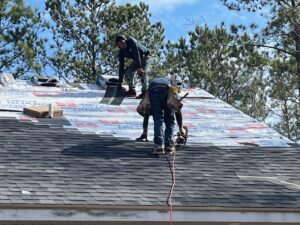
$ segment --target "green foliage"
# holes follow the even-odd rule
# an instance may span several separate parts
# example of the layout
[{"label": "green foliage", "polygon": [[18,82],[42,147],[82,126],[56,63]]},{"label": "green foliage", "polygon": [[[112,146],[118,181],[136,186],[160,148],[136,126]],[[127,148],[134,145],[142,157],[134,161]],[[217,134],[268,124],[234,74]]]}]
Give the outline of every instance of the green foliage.
[{"label": "green foliage", "polygon": [[262,79],[265,67],[267,63],[267,59],[251,46],[243,44],[251,39],[248,34],[244,32],[240,32],[238,27],[231,26],[232,34],[227,30],[224,24],[221,25],[212,29],[207,26],[203,27],[196,26],[195,30],[189,33],[189,37],[188,41],[182,38],[176,43],[167,42],[167,60],[166,67],[171,68],[170,73],[174,75],[179,76],[184,80],[189,80],[190,87],[199,87],[205,90],[227,102],[241,109],[245,112],[259,119],[263,119],[266,116],[267,112],[264,108],[266,97],[264,93],[265,84]]},{"label": "green foliage", "polygon": [[103,0],[99,1],[90,0],[72,1],[66,0],[62,1],[58,0],[46,0],[46,8],[49,12],[53,21],[55,22],[52,31],[54,35],[54,42],[53,47],[54,53],[50,58],[50,65],[60,74],[66,76],[71,76],[81,80],[94,82],[98,74],[115,73],[117,66],[117,49],[114,39],[119,34],[129,35],[139,40],[148,47],[154,48],[162,43],[163,37],[162,35],[163,29],[160,23],[152,25],[150,21],[149,7],[143,3],[136,5],[127,4],[122,6],[118,6],[112,1]]},{"label": "green foliage", "polygon": [[12,72],[15,78],[31,71],[39,72],[42,66],[37,60],[37,56],[44,51],[44,44],[46,40],[42,38],[39,38],[39,34],[43,29],[43,24],[41,21],[41,17],[36,10],[24,5],[23,0],[7,0],[5,1],[1,1],[0,6],[0,70]]},{"label": "green foliage", "polygon": [[239,10],[245,9],[248,11],[255,12],[253,11],[260,10],[276,1],[264,0],[220,0],[231,10],[236,10],[241,11]]},{"label": "green foliage", "polygon": [[72,76],[83,80],[90,81],[95,80],[97,74],[101,73],[101,67],[97,61],[99,57],[101,49],[101,43],[100,36],[103,32],[103,13],[109,5],[109,2],[105,1],[88,1],[50,0],[46,0],[46,9],[50,14],[53,21],[51,29],[53,36],[53,44],[51,45],[52,53],[48,58],[49,64],[58,74],[65,77]]},{"label": "green foliage", "polygon": [[106,40],[104,45],[103,58],[103,62],[107,65],[107,69],[111,69],[112,71],[116,73],[117,58],[118,50],[115,45],[115,37],[120,34],[127,36],[131,36],[135,38],[150,49],[153,60],[151,64],[156,66],[151,70],[153,75],[156,75],[158,66],[160,61],[160,51],[163,45],[164,37],[164,29],[161,23],[159,22],[152,24],[150,20],[151,16],[149,12],[149,6],[146,4],[141,2],[136,5],[127,3],[126,5],[112,5],[106,13],[106,18],[105,22],[104,22],[106,26],[105,33]]},{"label": "green foliage", "polygon": [[180,38],[177,43],[173,43],[169,40],[166,44],[164,53],[166,57],[164,65],[162,69],[164,74],[169,74],[173,79],[187,80],[189,79],[190,73],[188,70],[189,66],[188,67],[189,59],[189,54],[191,54],[190,48],[189,50],[186,40],[184,38]]},{"label": "green foliage", "polygon": [[276,1],[258,0],[221,0],[229,9],[238,10],[246,9],[246,10],[259,12],[265,15],[267,20],[267,24],[263,29],[260,34],[256,34],[254,39],[250,44],[264,49],[268,49],[268,53],[272,60],[269,66],[269,98],[271,105],[276,108],[272,112],[271,117],[280,117],[277,124],[274,124],[278,131],[295,141],[300,141],[299,113],[300,109],[300,0],[280,0]]},{"label": "green foliage", "polygon": [[295,58],[288,57],[281,55],[281,57],[278,56],[278,58],[273,60],[270,66],[270,75],[269,79],[270,91],[269,96],[271,100],[272,104],[272,108],[277,109],[273,111],[273,115],[280,114],[280,119],[275,126],[278,130],[280,132],[285,135],[289,138],[295,140],[300,140],[299,108],[298,97],[299,99],[298,86],[297,66]]}]

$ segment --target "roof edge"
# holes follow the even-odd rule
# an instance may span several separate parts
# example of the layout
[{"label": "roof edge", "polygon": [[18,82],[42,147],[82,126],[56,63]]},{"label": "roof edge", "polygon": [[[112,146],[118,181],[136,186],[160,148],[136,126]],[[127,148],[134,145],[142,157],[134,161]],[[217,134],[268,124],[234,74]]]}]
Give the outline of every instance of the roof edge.
[{"label": "roof edge", "polygon": [[[87,221],[91,222],[95,221],[102,222],[117,222],[115,221],[140,222],[149,221],[158,222],[169,221],[169,210],[164,206],[164,210],[152,209],[148,210],[144,208],[134,210],[122,208],[117,209],[112,207],[104,209],[96,208],[92,209],[82,208],[73,209],[61,208],[54,208],[53,206],[50,208],[21,208],[17,209],[12,207],[0,210],[0,221],[43,221],[82,222]],[[210,223],[208,222],[219,223],[224,222],[229,223],[233,222],[244,223],[269,223],[284,224],[291,223],[300,224],[300,211],[296,212],[259,212],[225,211],[212,210],[208,211],[199,211],[195,210],[191,211],[187,210],[180,210],[176,209],[173,212],[173,222],[203,222]]]},{"label": "roof edge", "polygon": [[[164,211],[165,210],[169,210],[170,206],[161,206],[139,205],[85,205],[65,204],[61,205],[55,204],[33,204],[0,204],[0,210],[3,209],[58,209],[91,210],[95,210],[99,209],[100,210],[104,209],[106,210],[110,209],[119,210],[160,210]],[[210,207],[188,206],[179,206],[173,205],[173,210],[182,211],[202,211],[206,212],[209,211],[232,212],[300,212],[300,208],[282,208],[278,207],[274,208],[259,208],[237,207]]]}]

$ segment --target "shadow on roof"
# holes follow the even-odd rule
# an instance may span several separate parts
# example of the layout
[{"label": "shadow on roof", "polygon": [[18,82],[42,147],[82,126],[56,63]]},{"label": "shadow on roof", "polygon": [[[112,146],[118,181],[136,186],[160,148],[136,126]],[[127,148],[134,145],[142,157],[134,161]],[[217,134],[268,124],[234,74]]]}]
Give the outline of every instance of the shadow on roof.
[{"label": "shadow on roof", "polygon": [[102,137],[95,141],[77,145],[67,148],[62,151],[62,154],[68,156],[84,158],[94,158],[96,157],[109,159],[116,158],[158,158],[159,156],[152,155],[150,152],[152,149],[152,145],[148,143],[143,143],[135,142],[131,140],[121,140],[113,137],[105,138]]}]

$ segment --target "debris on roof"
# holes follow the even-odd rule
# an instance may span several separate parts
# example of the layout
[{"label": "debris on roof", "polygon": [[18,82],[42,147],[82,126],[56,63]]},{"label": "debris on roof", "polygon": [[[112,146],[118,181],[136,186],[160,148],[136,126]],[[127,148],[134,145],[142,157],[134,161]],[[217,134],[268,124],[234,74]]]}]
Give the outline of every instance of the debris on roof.
[{"label": "debris on roof", "polygon": [[47,105],[37,106],[28,107],[26,107],[23,109],[23,113],[30,116],[38,118],[44,118],[49,117],[51,118],[61,116],[63,115],[63,110],[55,106],[53,108],[53,105],[51,104]]},{"label": "debris on roof", "polygon": [[31,80],[35,85],[42,86],[47,86],[52,87],[59,86],[61,85],[59,80],[60,79],[54,76],[50,77],[37,76],[33,76],[32,78],[31,76]]},{"label": "debris on roof", "polygon": [[16,81],[15,80],[12,74],[10,73],[6,73],[2,72],[1,74],[0,72],[0,84],[4,85],[5,86],[10,85],[8,84],[12,84]]}]

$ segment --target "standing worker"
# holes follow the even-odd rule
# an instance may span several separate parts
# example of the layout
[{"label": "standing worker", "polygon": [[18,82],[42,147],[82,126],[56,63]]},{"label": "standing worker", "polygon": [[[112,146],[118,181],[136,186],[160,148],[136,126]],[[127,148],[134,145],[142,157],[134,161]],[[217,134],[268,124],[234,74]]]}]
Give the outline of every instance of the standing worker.
[{"label": "standing worker", "polygon": [[[119,85],[122,85],[124,77],[124,73],[128,84],[129,89],[126,93],[126,97],[136,97],[136,91],[134,81],[134,73],[136,72],[141,79],[142,87],[142,93],[136,98],[141,98],[144,96],[145,92],[148,87],[148,77],[147,72],[149,65],[150,53],[149,49],[140,43],[135,39],[131,37],[126,38],[126,37],[122,35],[118,35],[115,40],[116,44],[120,48],[119,55]],[[125,58],[129,58],[133,60],[129,67],[125,70],[124,68]]]},{"label": "standing worker", "polygon": [[[153,116],[154,126],[154,147],[153,154],[164,154],[165,151],[171,154],[175,153],[175,147],[173,139],[173,135],[174,129],[175,124],[174,111],[170,110],[167,104],[168,95],[169,93],[169,89],[172,83],[168,79],[164,78],[155,78],[150,82],[149,87],[149,95],[151,106],[151,111]],[[165,123],[165,130],[163,130],[163,123]]]}]

